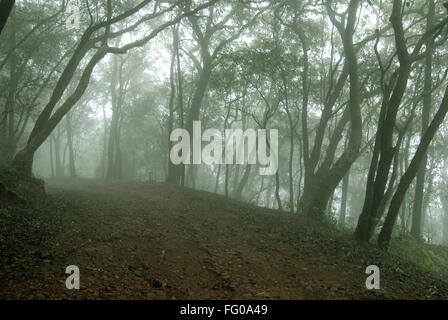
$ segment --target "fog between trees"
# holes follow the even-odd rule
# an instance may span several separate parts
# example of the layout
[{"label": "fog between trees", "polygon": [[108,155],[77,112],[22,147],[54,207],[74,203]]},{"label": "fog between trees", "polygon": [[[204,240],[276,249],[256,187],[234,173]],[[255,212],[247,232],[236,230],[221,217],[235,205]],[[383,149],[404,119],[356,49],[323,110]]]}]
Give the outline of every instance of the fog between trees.
[{"label": "fog between trees", "polygon": [[[213,192],[260,206],[309,215],[351,230],[357,239],[365,241],[378,238],[379,247],[387,248],[392,236],[407,235],[432,243],[448,243],[448,171],[445,115],[448,111],[447,60],[448,15],[442,1],[284,1],[133,1],[28,1],[16,2],[0,37],[0,156],[2,165],[17,170],[25,180],[33,175],[40,178],[82,178],[166,181],[181,186]],[[194,121],[201,121],[202,130],[213,128],[224,134],[226,129],[278,130],[278,170],[273,175],[260,175],[260,164],[172,164],[169,152],[177,142],[169,139],[174,129],[182,128],[192,135]],[[79,12],[79,27],[75,22]]]}]

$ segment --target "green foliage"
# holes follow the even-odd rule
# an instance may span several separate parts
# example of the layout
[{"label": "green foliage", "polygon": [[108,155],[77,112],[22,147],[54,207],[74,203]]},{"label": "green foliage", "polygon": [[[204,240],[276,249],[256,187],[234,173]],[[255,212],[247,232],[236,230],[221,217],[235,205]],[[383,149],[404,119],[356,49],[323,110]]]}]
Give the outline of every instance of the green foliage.
[{"label": "green foliage", "polygon": [[11,217],[11,213],[8,208],[9,207],[7,207],[0,203],[0,216],[2,217],[9,218]]},{"label": "green foliage", "polygon": [[[425,271],[435,273],[442,276],[446,276],[448,273],[448,248],[432,245],[428,245],[418,241],[410,236],[402,236],[391,243],[391,251],[396,254],[403,257]],[[397,268],[397,272],[403,272],[398,266]]]}]

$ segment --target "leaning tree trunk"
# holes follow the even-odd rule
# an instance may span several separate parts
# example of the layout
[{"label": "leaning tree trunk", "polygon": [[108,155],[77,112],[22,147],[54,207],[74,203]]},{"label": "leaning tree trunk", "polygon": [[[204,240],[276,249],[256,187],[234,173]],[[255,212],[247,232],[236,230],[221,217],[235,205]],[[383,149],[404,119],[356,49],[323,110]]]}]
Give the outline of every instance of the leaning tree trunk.
[{"label": "leaning tree trunk", "polygon": [[384,192],[392,163],[396,150],[393,145],[393,136],[396,118],[401,101],[407,87],[411,66],[411,59],[407,50],[406,41],[404,34],[401,15],[402,1],[394,1],[392,12],[390,20],[394,30],[395,41],[397,49],[397,54],[400,65],[397,78],[390,99],[388,90],[384,89],[387,86],[383,86],[383,101],[377,131],[373,157],[370,165],[365,198],[363,208],[359,218],[355,233],[355,237],[360,240],[369,241],[380,218],[378,213],[381,202],[384,196]]},{"label": "leaning tree trunk", "polygon": [[48,137],[62,119],[70,110],[73,106],[81,97],[87,88],[91,75],[96,64],[106,55],[107,51],[105,48],[101,48],[93,55],[83,72],[80,80],[75,90],[59,108],[55,111],[51,117],[48,117],[46,121],[44,115],[41,121],[37,122],[33,130],[34,134],[31,134],[26,146],[16,154],[12,163],[12,168],[14,169],[25,177],[32,177],[32,168],[34,153]]},{"label": "leaning tree trunk", "polygon": [[1,1],[0,2],[0,34],[3,29],[7,21],[15,2],[15,0],[3,0]]},{"label": "leaning tree trunk", "polygon": [[[216,1],[212,0],[199,6],[192,10],[181,14],[175,18],[160,25],[154,29],[147,35],[140,39],[128,44],[121,48],[113,48],[106,45],[110,34],[110,28],[111,24],[117,23],[131,16],[147,5],[151,1],[147,0],[143,0],[142,2],[112,19],[112,9],[108,5],[107,19],[96,24],[89,26],[83,34],[70,60],[59,78],[48,102],[44,109],[39,115],[30,135],[26,146],[15,155],[11,167],[26,178],[32,176],[32,168],[34,153],[48,137],[53,130],[61,120],[79,100],[87,88],[92,73],[95,66],[107,53],[124,54],[134,48],[143,46],[167,28],[178,23],[184,18],[195,14],[201,10],[214,4]],[[85,67],[75,91],[68,97],[55,112],[54,109],[59,102],[64,92],[77,70],[78,66],[89,50],[93,48],[95,43],[91,37],[95,32],[105,27],[106,31],[102,36],[103,44],[92,56]]]},{"label": "leaning tree trunk", "polygon": [[403,199],[410,185],[415,177],[427,151],[428,147],[441,124],[445,118],[448,111],[448,87],[447,87],[441,104],[438,110],[422,138],[415,154],[410,164],[402,178],[392,199],[387,216],[378,238],[378,243],[381,248],[387,249],[389,245],[396,219]]},{"label": "leaning tree trunk", "polygon": [[[411,235],[417,239],[420,239],[423,219],[423,196],[425,180],[427,158],[426,153],[422,160],[417,176],[415,191],[415,197],[412,215]],[[431,92],[432,94],[432,64],[434,48],[433,37],[428,37],[426,44],[426,59],[423,101],[422,124],[422,136],[428,127],[430,114],[432,105]],[[427,30],[431,29],[434,19],[435,9],[434,0],[429,0],[429,11],[427,17]]]}]

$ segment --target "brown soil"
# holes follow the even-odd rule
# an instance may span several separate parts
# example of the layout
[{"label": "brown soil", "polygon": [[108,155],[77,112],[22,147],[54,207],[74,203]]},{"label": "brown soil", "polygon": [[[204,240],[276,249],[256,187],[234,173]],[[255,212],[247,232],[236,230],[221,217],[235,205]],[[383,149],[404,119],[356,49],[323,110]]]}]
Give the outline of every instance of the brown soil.
[{"label": "brown soil", "polygon": [[[299,215],[269,210],[226,199],[211,193],[180,188],[161,183],[105,182],[91,180],[49,181],[47,191],[50,196],[39,209],[13,211],[16,224],[33,221],[33,231],[18,231],[12,226],[3,229],[2,259],[0,263],[0,298],[7,299],[426,299],[448,298],[448,282],[421,270],[400,258],[381,251],[370,245],[361,245],[337,231],[311,219]],[[366,267],[372,264],[379,265],[381,272],[381,290],[370,290],[365,289]],[[69,265],[78,265],[81,275],[81,290],[67,290],[65,286],[65,268]]]}]

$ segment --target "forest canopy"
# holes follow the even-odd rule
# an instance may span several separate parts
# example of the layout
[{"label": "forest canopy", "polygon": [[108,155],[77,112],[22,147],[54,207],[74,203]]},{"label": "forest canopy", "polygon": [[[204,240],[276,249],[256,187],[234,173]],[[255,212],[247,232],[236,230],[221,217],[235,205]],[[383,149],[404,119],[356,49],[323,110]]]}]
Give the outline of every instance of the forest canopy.
[{"label": "forest canopy", "polygon": [[[410,235],[419,241],[448,244],[448,169],[445,115],[448,111],[447,50],[448,26],[447,4],[437,0],[349,1],[294,0],[280,1],[235,0],[227,1],[76,0],[48,1],[28,0],[15,2],[0,36],[0,162],[3,170],[13,170],[22,180],[72,177],[119,180],[163,181],[183,187],[209,191],[259,206],[311,216],[350,230],[359,241],[368,241],[377,236],[380,248],[388,248],[393,235]],[[270,176],[259,173],[268,164],[248,161],[250,150],[242,151],[244,162],[211,162],[196,164],[170,161],[170,153],[178,140],[171,138],[172,131],[180,129],[193,139],[194,124],[199,122],[203,130],[216,129],[206,137],[211,141],[225,140],[225,130],[254,130],[258,147],[263,144],[266,157],[270,154],[277,168]],[[276,136],[268,133],[278,132],[278,153]]]}]

